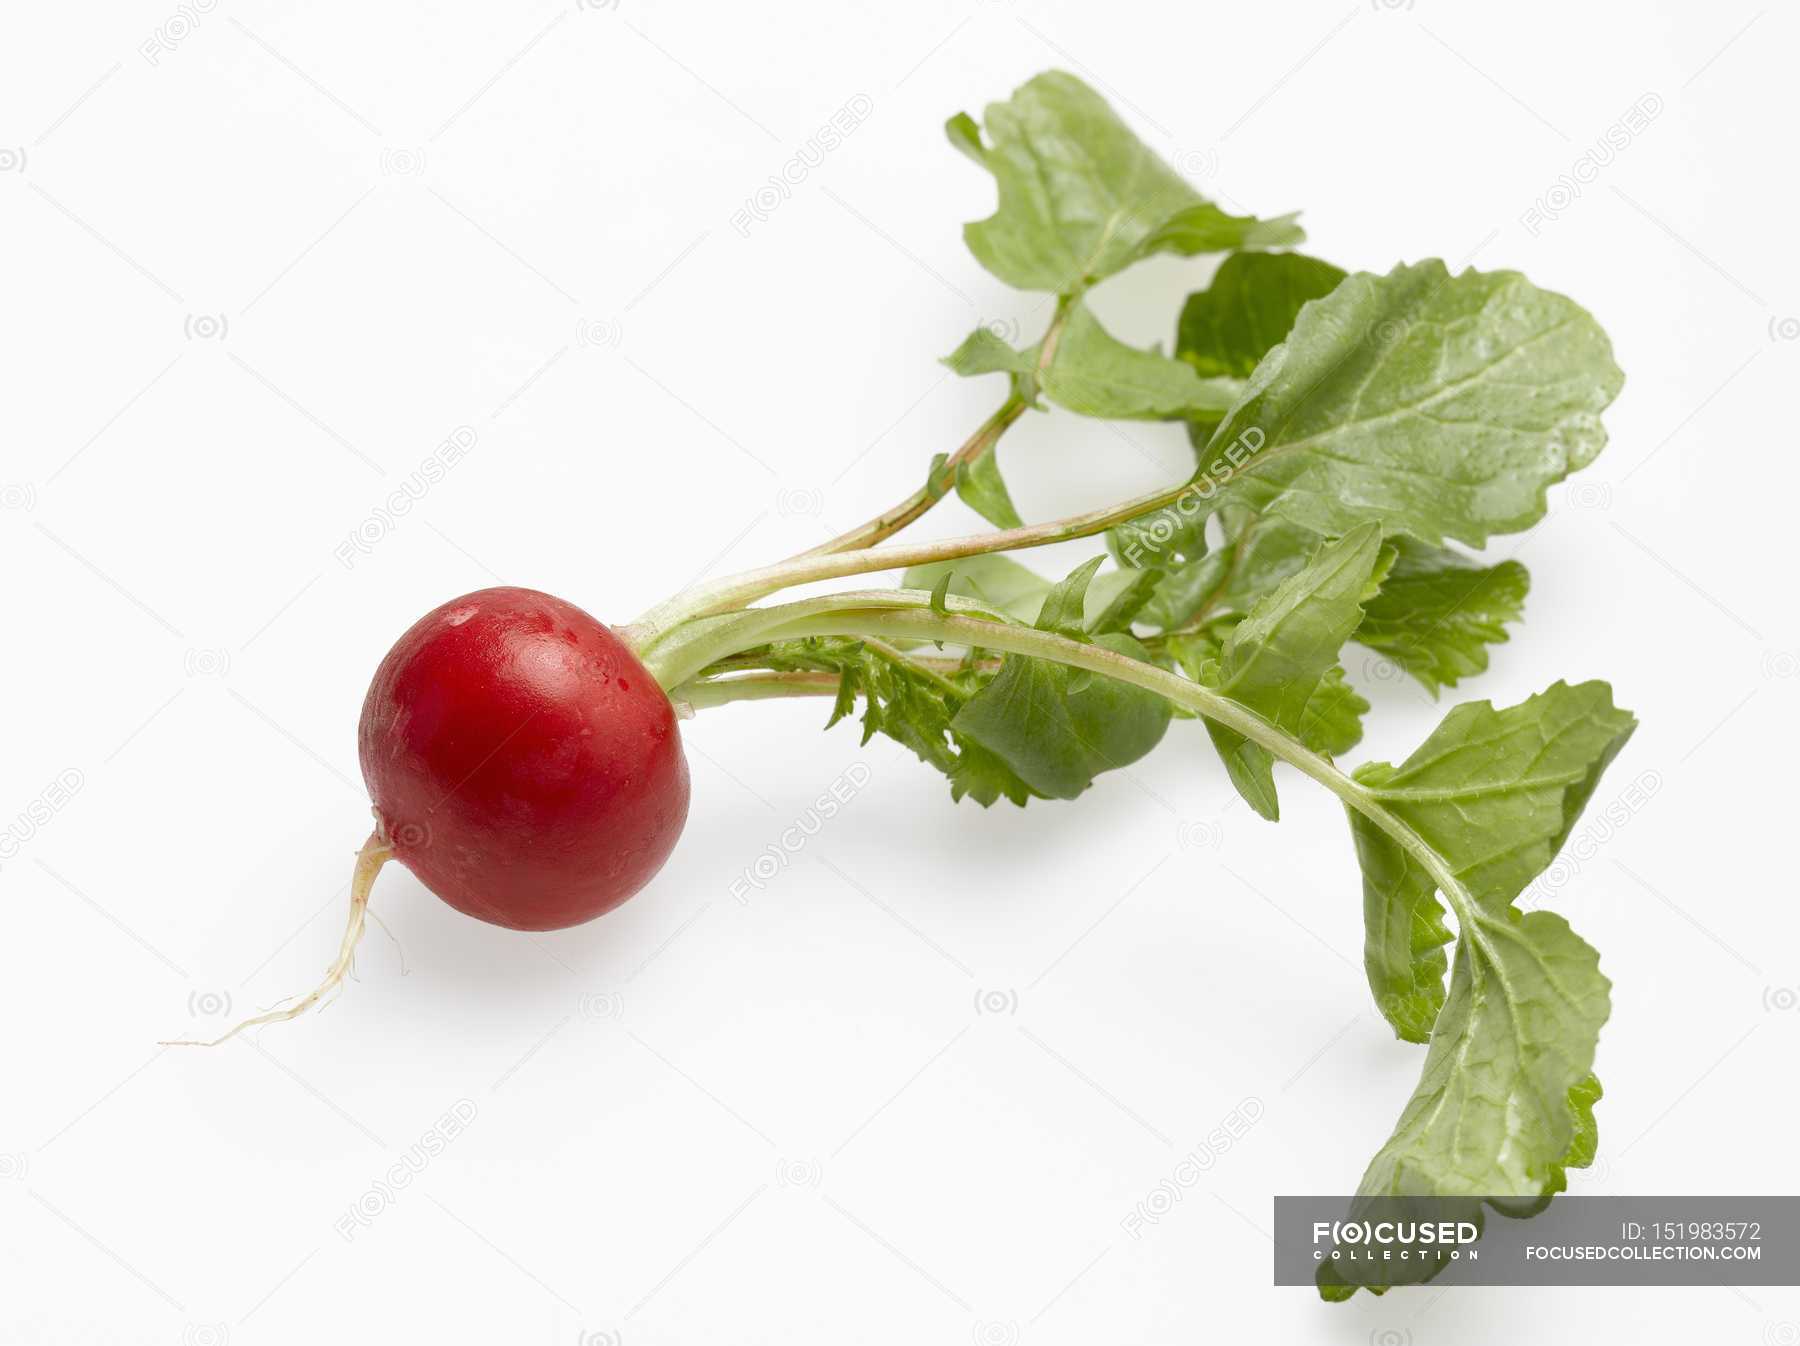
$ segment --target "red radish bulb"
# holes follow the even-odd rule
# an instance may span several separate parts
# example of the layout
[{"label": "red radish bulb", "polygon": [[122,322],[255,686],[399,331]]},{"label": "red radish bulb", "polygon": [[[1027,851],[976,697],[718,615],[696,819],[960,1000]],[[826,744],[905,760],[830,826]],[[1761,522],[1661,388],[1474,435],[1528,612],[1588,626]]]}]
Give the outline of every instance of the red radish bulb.
[{"label": "red radish bulb", "polygon": [[380,827],[396,857],[445,902],[465,913],[516,930],[551,930],[579,924],[610,910],[642,888],[663,865],[683,829],[689,802],[689,775],[671,702],[630,648],[605,626],[572,604],[532,590],[496,587],[453,600],[424,617],[400,638],[378,668],[363,705],[359,733],[360,761]]},{"label": "red radish bulb", "polygon": [[387,859],[398,859],[447,904],[480,919],[519,930],[554,930],[588,921],[630,898],[659,871],[683,830],[689,803],[689,775],[671,702],[628,644],[586,612],[553,596],[524,588],[497,587],[466,594],[428,613],[402,636],[379,665],[365,699],[359,727],[359,755],[378,825],[360,854],[352,886],[352,912],[340,953],[322,985],[292,1006],[250,1020],[232,1031],[301,1014],[347,975],[375,876]]}]

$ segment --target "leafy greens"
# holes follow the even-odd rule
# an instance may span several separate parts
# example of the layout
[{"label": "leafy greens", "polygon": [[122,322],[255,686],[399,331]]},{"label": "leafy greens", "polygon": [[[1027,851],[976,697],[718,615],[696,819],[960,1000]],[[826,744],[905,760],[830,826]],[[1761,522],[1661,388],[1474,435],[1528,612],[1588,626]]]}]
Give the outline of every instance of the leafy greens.
[{"label": "leafy greens", "polygon": [[[1531,527],[1545,514],[1547,489],[1590,462],[1606,443],[1600,417],[1623,380],[1603,330],[1580,306],[1509,271],[1453,273],[1436,259],[1354,274],[1289,249],[1303,240],[1293,216],[1237,215],[1202,197],[1076,76],[1050,71],[974,118],[960,113],[946,125],[951,143],[994,178],[996,210],[963,230],[976,261],[1009,287],[1053,297],[1043,335],[1021,348],[980,327],[944,360],[961,377],[1005,376],[1005,402],[963,449],[934,463],[924,496],[857,532],[751,578],[744,602],[792,582],[884,569],[882,549],[854,555],[933,505],[949,487],[1001,533],[892,551],[908,566],[898,591],[853,593],[726,615],[737,601],[657,614],[650,666],[714,702],[788,676],[823,679],[835,699],[830,723],[860,712],[865,736],[889,735],[948,778],[954,799],[1070,800],[1157,747],[1174,717],[1201,719],[1235,789],[1260,817],[1278,819],[1278,762],[1327,787],[1345,804],[1362,881],[1366,974],[1376,1006],[1400,1039],[1427,1045],[1419,1085],[1362,1178],[1357,1199],[1424,1195],[1528,1210],[1564,1188],[1566,1170],[1595,1158],[1596,1047],[1610,997],[1596,954],[1558,914],[1518,909],[1519,893],[1550,864],[1636,723],[1601,682],[1559,683],[1517,705],[1458,704],[1406,761],[1341,770],[1334,759],[1356,747],[1369,704],[1352,683],[1348,646],[1365,647],[1364,671],[1407,674],[1433,696],[1481,672],[1522,615],[1530,577],[1516,560],[1483,561],[1456,550]],[[1126,508],[1026,526],[1001,476],[993,445],[1024,410],[1052,407],[1095,419],[1181,422],[1197,454],[1191,480]],[[1092,311],[1092,288],[1156,253],[1224,254],[1207,286],[1181,304],[1170,352],[1119,342]],[[1001,552],[1105,531],[1105,550],[1056,583]],[[1319,1280],[1326,1298],[1388,1288],[1381,1270],[1358,1282],[1328,1267]]]}]

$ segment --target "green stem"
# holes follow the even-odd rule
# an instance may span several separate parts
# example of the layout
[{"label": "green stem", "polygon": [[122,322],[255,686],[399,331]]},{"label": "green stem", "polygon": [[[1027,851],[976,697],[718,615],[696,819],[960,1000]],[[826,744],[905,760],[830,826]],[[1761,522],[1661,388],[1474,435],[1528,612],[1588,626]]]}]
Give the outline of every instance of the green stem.
[{"label": "green stem", "polygon": [[866,549],[900,531],[925,514],[953,488],[960,472],[993,450],[1002,436],[1027,409],[1027,400],[1015,394],[1011,396],[952,454],[947,457],[930,476],[926,484],[898,505],[802,555],[821,556]]},{"label": "green stem", "polygon": [[[789,630],[796,622],[839,611],[932,610],[932,595],[918,590],[869,590],[826,595],[777,606],[716,615],[690,621],[642,657],[646,667],[664,689],[676,688],[739,652],[798,634],[822,634]],[[986,625],[1000,626],[1006,619],[975,600],[947,594],[941,600],[945,611],[983,620]]]},{"label": "green stem", "polygon": [[816,696],[836,696],[839,689],[839,675],[828,672],[762,672],[750,674],[699,679],[682,684],[671,691],[670,699],[699,710],[739,701]]},{"label": "green stem", "polygon": [[929,478],[926,484],[900,505],[802,555],[827,555],[871,547],[914,522],[946,495],[965,470],[993,451],[1002,435],[1038,398],[1038,380],[1053,358],[1076,294],[1058,296],[1052,318],[1040,342],[1040,354],[1034,373],[1013,389],[1006,400],[955,453],[950,455]]},{"label": "green stem", "polygon": [[[1332,763],[1253,711],[1214,690],[1157,667],[1107,649],[1056,634],[989,618],[934,610],[930,596],[906,590],[835,595],[756,611],[754,644],[812,636],[870,637],[890,642],[934,641],[1048,660],[1139,687],[1239,733],[1335,794],[1344,804],[1370,820],[1423,867],[1451,905],[1462,928],[1475,934],[1475,901],[1443,856],[1401,819],[1384,807],[1380,798]],[[722,627],[711,642],[715,660],[736,651]],[[701,662],[678,681],[684,681],[706,665]],[[690,660],[705,652],[689,646]],[[753,614],[740,614],[732,624]]]},{"label": "green stem", "polygon": [[732,611],[781,590],[803,584],[1002,551],[1036,547],[1091,536],[1117,524],[1175,503],[1197,490],[1192,482],[1185,481],[1113,506],[1040,524],[920,544],[902,544],[827,554],[810,554],[696,587],[651,609],[620,632],[643,656],[684,622]]},{"label": "green stem", "polygon": [[817,581],[1003,551],[1035,547],[1085,537],[1176,502],[1193,491],[1201,501],[1209,500],[1231,475],[1230,469],[1202,487],[1188,481],[1103,509],[1040,524],[912,546],[874,547],[924,514],[953,486],[958,472],[992,451],[999,438],[1038,397],[1038,377],[1051,361],[1079,291],[1060,296],[1041,343],[1037,370],[1016,386],[1006,401],[912,497],[864,524],[788,561],[731,576],[666,599],[618,632],[642,655],[682,622],[735,610],[783,589]]}]

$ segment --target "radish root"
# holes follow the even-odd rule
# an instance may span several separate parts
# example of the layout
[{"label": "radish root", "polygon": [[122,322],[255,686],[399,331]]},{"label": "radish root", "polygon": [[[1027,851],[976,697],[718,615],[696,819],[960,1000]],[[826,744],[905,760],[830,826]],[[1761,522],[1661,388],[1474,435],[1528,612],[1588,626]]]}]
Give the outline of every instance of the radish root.
[{"label": "radish root", "polygon": [[268,1012],[242,1022],[220,1037],[209,1042],[194,1040],[167,1041],[160,1044],[166,1046],[218,1046],[250,1028],[296,1018],[318,1003],[323,996],[340,985],[351,969],[355,950],[364,930],[372,888],[380,869],[393,855],[393,846],[379,825],[365,842],[359,852],[351,883],[351,907],[347,925],[337,957],[318,986],[288,1008]]}]

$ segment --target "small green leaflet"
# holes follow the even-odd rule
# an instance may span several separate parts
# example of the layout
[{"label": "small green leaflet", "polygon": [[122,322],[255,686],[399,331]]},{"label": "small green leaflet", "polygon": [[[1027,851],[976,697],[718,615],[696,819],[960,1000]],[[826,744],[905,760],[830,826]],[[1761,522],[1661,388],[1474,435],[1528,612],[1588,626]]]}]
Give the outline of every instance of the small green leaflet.
[{"label": "small green leaflet", "polygon": [[[1008,655],[999,674],[957,714],[951,725],[957,734],[982,746],[1043,798],[1072,799],[1087,789],[1099,772],[1125,767],[1142,758],[1160,742],[1172,715],[1167,700],[1106,677],[1088,678],[1078,691],[1072,684],[1077,672],[1057,663]],[[1140,645],[1128,635],[1116,634],[1094,637],[1094,643],[1136,659],[1148,658]]]},{"label": "small green leaflet", "polygon": [[1166,420],[1191,419],[1213,424],[1233,405],[1244,390],[1241,378],[1203,378],[1192,366],[1153,350],[1146,350],[1123,344],[1106,331],[1084,301],[1068,301],[1045,340],[1025,350],[1015,350],[985,327],[978,328],[941,362],[963,377],[1005,372],[1013,380],[1014,394],[1033,401],[1036,391],[1076,414],[1105,419]]},{"label": "small green leaflet", "polygon": [[[955,715],[951,727],[959,738],[974,742],[1004,764],[1038,796],[1070,800],[1086,790],[1100,772],[1132,764],[1159,744],[1172,715],[1168,701],[1113,679],[1099,678],[1048,661],[1008,655],[997,675]],[[1094,557],[1045,592],[1035,623],[1036,628],[1086,642],[1089,585],[1104,558]],[[1148,658],[1142,647],[1126,633],[1093,636],[1094,643],[1140,661]]]},{"label": "small green leaflet", "polygon": [[1362,877],[1365,935],[1364,967],[1377,1007],[1401,1040],[1427,1042],[1444,1003],[1444,977],[1449,964],[1443,948],[1453,939],[1430,875],[1385,833],[1358,814],[1350,814],[1350,823]]},{"label": "small green leaflet", "polygon": [[[1197,629],[1232,570],[1233,552],[1210,552],[1191,562],[1174,564],[1166,571],[1145,572],[1156,575],[1155,589],[1142,614],[1143,620],[1165,631],[1174,631],[1193,621]],[[1144,550],[1127,550],[1127,554],[1145,555]],[[1133,545],[1128,538],[1124,545],[1129,549]]]},{"label": "small green leaflet", "polygon": [[1016,528],[1024,525],[1013,503],[1000,471],[996,447],[991,446],[958,469],[956,480],[956,489],[959,497],[985,520],[999,528]]},{"label": "small green leaflet", "polygon": [[[992,676],[973,667],[950,680],[860,642],[816,638],[773,645],[759,663],[773,669],[829,669],[841,675],[833,725],[863,699],[865,738],[878,731],[896,739],[951,778],[953,796],[990,804],[1003,797],[1023,806],[1031,797],[1071,799],[1083,792],[1100,772],[1134,763],[1158,744],[1172,715],[1167,700],[1133,687],[1043,661],[1010,655]],[[990,555],[912,568],[903,578],[902,587],[930,591],[937,606],[947,593],[975,598],[1015,618],[1143,660],[1148,654],[1122,627],[1148,590],[1139,572],[1098,571],[1105,557],[1093,557],[1066,579],[1054,584],[1005,556]]]},{"label": "small green leaflet", "polygon": [[1174,504],[1127,521],[1107,530],[1106,541],[1108,550],[1120,567],[1143,570],[1158,570],[1197,561],[1206,556],[1208,549],[1206,530],[1208,515],[1205,510],[1191,507],[1184,496]]},{"label": "small green leaflet", "polygon": [[1038,382],[1045,395],[1066,409],[1087,416],[1109,419],[1165,420],[1190,418],[1215,421],[1236,402],[1242,391],[1242,382],[1231,378],[1202,378],[1192,367],[1156,351],[1127,346],[1107,333],[1083,301],[1072,302],[1051,359],[1038,371]]},{"label": "small green leaflet", "polygon": [[1330,293],[1347,273],[1325,261],[1295,253],[1238,252],[1224,258],[1207,290],[1190,294],[1180,314],[1175,355],[1203,376],[1247,378],[1268,351],[1286,338],[1303,304]]},{"label": "small green leaflet", "polygon": [[[1012,399],[1036,407],[1040,395],[1076,414],[1107,419],[1165,420],[1183,419],[1208,428],[1238,399],[1244,384],[1237,378],[1203,378],[1190,367],[1157,351],[1132,348],[1109,335],[1082,300],[1065,300],[1044,339],[1027,350],[1016,350],[986,326],[977,328],[942,363],[964,378],[1002,372],[1008,376]],[[994,447],[990,446],[959,469],[955,483],[960,498],[998,527],[1018,527],[1021,521],[1000,472]]]},{"label": "small green leaflet", "polygon": [[[1265,597],[1227,636],[1216,664],[1202,671],[1202,680],[1310,746],[1317,746],[1316,723],[1335,741],[1342,742],[1347,703],[1340,673],[1315,716],[1311,702],[1337,663],[1340,649],[1361,619],[1363,602],[1375,591],[1384,557],[1379,526],[1366,524],[1339,540],[1321,546],[1305,566]],[[1232,729],[1208,719],[1207,729],[1241,795],[1261,816],[1273,820],[1279,817],[1269,752]]]},{"label": "small green leaflet", "polygon": [[[1035,622],[1054,583],[1007,555],[989,554],[962,559],[916,566],[904,571],[899,588],[933,591],[947,573],[952,576],[947,592],[979,600],[1021,623]],[[1135,572],[1108,570],[1094,575],[1086,590],[1084,624],[1089,631],[1109,629],[1099,619],[1141,579]]]},{"label": "small green leaflet", "polygon": [[1144,616],[1169,630],[1193,622],[1212,623],[1244,616],[1277,585],[1299,570],[1323,542],[1321,536],[1278,519],[1259,518],[1241,510],[1227,513],[1224,544],[1206,558],[1209,564],[1174,567],[1167,572]]},{"label": "small green leaflet", "polygon": [[987,807],[1003,796],[1023,805],[1034,793],[1005,763],[951,728],[955,717],[989,678],[971,666],[948,678],[866,642],[838,638],[816,637],[775,643],[758,652],[758,665],[778,671],[827,671],[839,676],[839,687],[827,729],[853,714],[859,700],[863,703],[863,743],[879,732],[899,743],[949,778],[953,799],[973,798]]},{"label": "small green leaflet", "polygon": [[961,377],[975,377],[986,374],[1001,372],[1017,375],[1029,375],[1035,362],[1030,352],[1015,349],[989,327],[984,325],[974,329],[954,351],[939,361]]},{"label": "small green leaflet", "polygon": [[1302,742],[1316,751],[1333,757],[1348,752],[1360,742],[1363,734],[1362,717],[1370,708],[1370,703],[1349,684],[1341,665],[1328,670],[1308,700],[1302,718]]},{"label": "small green leaflet", "polygon": [[864,701],[863,743],[880,731],[912,750],[920,759],[953,777],[959,760],[948,731],[950,719],[979,686],[970,678],[960,682],[940,677],[859,641],[830,636],[774,643],[758,653],[759,665],[777,671],[826,671],[839,675],[839,687],[827,729],[854,713],[858,699]]},{"label": "small green leaflet", "polygon": [[1489,645],[1507,641],[1506,623],[1520,620],[1530,578],[1524,566],[1510,560],[1486,568],[1452,551],[1400,539],[1397,559],[1378,597],[1369,604],[1356,641],[1382,654],[1436,694],[1442,686],[1454,686],[1461,679],[1487,670]]},{"label": "small green leaflet", "polygon": [[1440,261],[1428,261],[1379,276],[1358,272],[1301,309],[1288,337],[1259,363],[1238,405],[1223,419],[1203,453],[1198,481],[1208,483],[1217,499],[1276,515],[1326,535],[1342,534],[1366,520],[1436,545],[1446,536],[1480,547],[1491,534],[1523,529],[1543,517],[1546,487],[1590,462],[1606,442],[1599,416],[1623,381],[1602,329],[1581,307],[1510,272],[1450,274]]},{"label": "small green leaflet", "polygon": [[1105,558],[1096,556],[1081,564],[1063,580],[1053,584],[1045,595],[1034,623],[1037,629],[1051,631],[1082,640],[1085,630],[1085,600],[1089,587]]},{"label": "small green leaflet", "polygon": [[1107,573],[1106,578],[1124,581],[1122,585],[1094,614],[1095,602],[1091,597],[1086,628],[1089,634],[1129,633],[1131,625],[1154,595],[1160,575],[1153,571],[1121,570]]},{"label": "small green leaflet", "polygon": [[1291,216],[1269,221],[1228,215],[1206,201],[1151,150],[1113,112],[1104,99],[1073,75],[1055,70],[1038,76],[1019,88],[1008,102],[990,104],[984,116],[986,137],[966,113],[953,117],[945,128],[953,145],[995,176],[999,200],[993,216],[964,226],[965,242],[984,267],[1015,289],[1071,294],[1158,250],[1187,254],[1294,245],[1304,237]]},{"label": "small green leaflet", "polygon": [[1266,220],[1230,214],[1214,204],[1207,202],[1181,211],[1150,232],[1136,252],[1139,258],[1162,252],[1190,256],[1244,249],[1290,248],[1304,241],[1304,232],[1297,223],[1298,211]]}]

